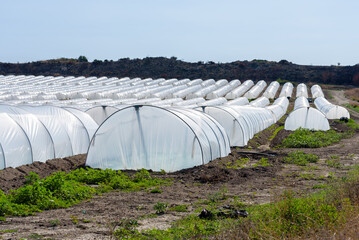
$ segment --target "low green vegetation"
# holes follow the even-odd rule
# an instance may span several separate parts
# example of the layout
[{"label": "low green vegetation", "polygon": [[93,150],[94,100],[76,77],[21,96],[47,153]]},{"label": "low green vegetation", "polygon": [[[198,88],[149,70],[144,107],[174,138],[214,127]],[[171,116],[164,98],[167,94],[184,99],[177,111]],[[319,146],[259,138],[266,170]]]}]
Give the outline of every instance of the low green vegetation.
[{"label": "low green vegetation", "polygon": [[329,167],[336,168],[340,168],[344,165],[337,159],[328,159],[325,161],[327,166]]},{"label": "low green vegetation", "polygon": [[347,104],[344,104],[343,106],[354,111],[359,113],[359,109],[358,105],[354,104],[356,105]]},{"label": "low green vegetation", "polygon": [[286,163],[298,165],[302,166],[306,166],[309,163],[314,163],[318,162],[319,158],[317,155],[311,154],[306,154],[302,151],[298,151],[300,150],[296,151],[295,151],[288,153],[288,156],[283,158],[283,161]]},{"label": "low green vegetation", "polygon": [[250,160],[249,158],[242,158],[238,159],[233,162],[228,162],[224,164],[227,167],[225,168],[232,169],[239,169],[244,167]]},{"label": "low green vegetation", "polygon": [[163,191],[157,188],[153,188],[155,189],[151,189],[150,192],[151,193],[162,193]]},{"label": "low green vegetation", "polygon": [[271,136],[270,135],[269,141],[272,141],[276,136],[280,130],[284,129],[284,126],[279,126],[281,127],[276,128]]},{"label": "low green vegetation", "polygon": [[168,203],[157,202],[154,206],[154,210],[156,211],[156,214],[164,214],[166,212],[168,205]]},{"label": "low green vegetation", "polygon": [[[356,168],[345,180],[336,182],[331,185],[321,184],[312,188],[323,189],[313,194],[303,195],[290,191],[286,191],[281,195],[274,197],[272,203],[257,205],[234,204],[224,207],[224,200],[216,204],[210,203],[208,205],[200,207],[200,209],[206,208],[210,213],[204,218],[197,214],[199,213],[189,215],[173,223],[171,227],[165,230],[153,229],[140,232],[135,229],[136,224],[131,224],[123,225],[115,231],[115,236],[119,239],[203,239],[211,238],[216,239],[287,239],[291,238],[298,239],[306,238],[309,236],[314,236],[318,239],[324,239],[328,236],[334,236],[334,232],[345,231],[346,224],[351,220],[355,223],[358,215],[359,203],[357,196],[359,195],[359,172]],[[241,215],[225,214],[228,209],[237,212],[245,210],[249,213],[248,217],[241,217]],[[233,200],[239,202],[238,197],[234,197]]]},{"label": "low green vegetation", "polygon": [[312,131],[307,129],[299,128],[292,133],[286,138],[282,141],[282,147],[291,148],[315,148],[324,147],[330,145],[334,143],[338,143],[341,139],[347,137],[352,136],[353,132],[349,131],[344,133],[339,133],[333,130],[323,131]]},{"label": "low green vegetation", "polygon": [[18,229],[9,229],[5,230],[0,230],[0,233],[11,233],[18,232]]},{"label": "low green vegetation", "polygon": [[263,167],[270,166],[272,165],[268,162],[268,158],[265,158],[263,157],[258,161],[259,162],[253,165],[254,167],[261,166]]},{"label": "low green vegetation", "polygon": [[[285,80],[281,80],[283,79],[279,78],[275,80],[279,83],[281,84],[279,85],[284,85],[286,83],[291,81]],[[294,83],[293,82],[293,84],[294,84]]]},{"label": "low green vegetation", "polygon": [[52,219],[54,220],[50,220],[49,223],[52,227],[58,226],[60,223],[59,219]]},{"label": "low green vegetation", "polygon": [[[300,128],[296,130],[283,140],[281,147],[292,148],[314,148],[325,147],[330,145],[334,143],[338,143],[341,139],[346,138],[352,137],[355,131],[359,130],[359,126],[353,119],[349,119],[345,124],[350,130],[343,132],[337,132],[333,130],[323,131],[314,131],[306,129]],[[345,123],[342,121],[336,120],[341,123]]]},{"label": "low green vegetation", "polygon": [[158,178],[152,178],[147,171],[143,169],[131,176],[122,172],[113,170],[78,169],[68,174],[62,172],[58,172],[44,179],[40,180],[38,175],[34,173],[30,173],[26,178],[27,185],[12,191],[8,194],[4,194],[0,189],[0,216],[4,217],[12,215],[17,216],[23,216],[30,215],[36,212],[44,210],[69,207],[82,201],[93,197],[93,195],[115,190],[128,191],[137,191],[164,184],[170,184],[170,180],[162,180]]},{"label": "low green vegetation", "polygon": [[350,128],[354,130],[359,130],[359,125],[356,123],[355,122],[353,119],[348,119],[348,122],[346,122],[346,125]]},{"label": "low green vegetation", "polygon": [[178,205],[174,206],[168,209],[171,211],[180,212],[187,212],[187,205]]}]

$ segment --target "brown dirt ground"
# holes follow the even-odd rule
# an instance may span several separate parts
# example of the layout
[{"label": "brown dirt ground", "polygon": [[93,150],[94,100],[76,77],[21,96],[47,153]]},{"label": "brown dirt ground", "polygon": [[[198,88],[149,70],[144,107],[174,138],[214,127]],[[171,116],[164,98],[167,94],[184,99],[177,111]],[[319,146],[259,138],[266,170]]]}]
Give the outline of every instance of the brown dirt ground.
[{"label": "brown dirt ground", "polygon": [[[139,230],[154,228],[165,229],[174,221],[194,211],[200,204],[199,200],[208,199],[209,194],[224,192],[229,197],[222,205],[230,204],[234,196],[238,196],[242,202],[259,204],[269,202],[285,190],[292,190],[305,193],[317,191],[313,186],[320,184],[326,184],[346,175],[351,166],[359,164],[359,133],[355,134],[352,138],[343,140],[339,143],[328,147],[316,149],[300,149],[306,153],[313,153],[318,155],[320,159],[318,163],[303,167],[293,165],[283,164],[282,159],[288,152],[299,149],[283,149],[275,147],[290,133],[282,129],[270,142],[268,138],[273,135],[274,128],[270,131],[264,131],[258,135],[251,148],[234,148],[229,156],[215,160],[206,165],[167,174],[151,173],[154,177],[169,178],[174,180],[172,185],[159,187],[163,192],[159,194],[155,194],[145,191],[127,193],[123,192],[110,192],[81,203],[67,209],[58,209],[41,212],[34,216],[22,217],[8,217],[5,222],[0,222],[0,230],[18,229],[18,232],[0,232],[0,236],[4,239],[112,239],[112,223],[124,218],[136,218],[140,224]],[[85,162],[85,154],[72,157],[51,160],[44,163],[36,163],[15,168],[8,168],[0,171],[0,188],[7,192],[23,185],[25,176],[30,172],[37,172],[42,178],[56,171],[70,171],[79,167],[83,167]],[[171,206],[186,204],[189,212],[185,213],[169,211],[165,214],[153,217],[154,212],[153,207],[158,202],[167,202]],[[249,158],[249,162],[237,169],[225,167],[227,165],[233,166],[238,159]],[[262,157],[265,157],[270,165],[265,167],[256,165]],[[339,132],[346,129],[340,124],[331,123]],[[340,167],[334,167],[328,164],[328,160],[339,162]],[[50,223],[58,218],[59,222],[55,227]],[[284,123],[279,122],[276,127]]]}]

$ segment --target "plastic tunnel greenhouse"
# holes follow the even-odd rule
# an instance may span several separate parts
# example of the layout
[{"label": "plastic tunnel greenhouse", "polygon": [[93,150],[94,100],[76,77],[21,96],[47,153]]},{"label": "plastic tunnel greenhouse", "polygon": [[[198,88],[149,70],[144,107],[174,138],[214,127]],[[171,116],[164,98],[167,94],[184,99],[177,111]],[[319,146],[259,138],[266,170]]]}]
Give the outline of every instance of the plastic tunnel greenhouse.
[{"label": "plastic tunnel greenhouse", "polygon": [[93,168],[112,169],[151,169],[155,171],[164,170],[170,172],[205,164],[214,159],[228,155],[230,151],[228,137],[221,125],[209,116],[194,110],[187,109],[173,108],[166,109],[155,106],[140,105],[124,108],[116,112],[103,122],[95,134],[90,144],[86,161],[86,165]]},{"label": "plastic tunnel greenhouse", "polygon": [[285,122],[285,129],[293,131],[300,128],[304,128],[312,130],[321,130],[326,131],[330,129],[328,120],[323,113],[318,110],[314,108],[310,107],[308,100],[303,96],[296,99],[295,103],[294,110],[290,113]]},{"label": "plastic tunnel greenhouse", "polygon": [[89,115],[79,110],[70,108],[66,109],[52,106],[38,106],[34,107],[17,105],[19,106],[0,105],[1,122],[0,127],[0,168],[15,167],[37,161],[44,162],[49,159],[65,157],[80,154],[86,153],[91,138],[98,126]]},{"label": "plastic tunnel greenhouse", "polygon": [[286,82],[283,86],[279,95],[279,97],[285,97],[290,98],[292,96],[293,88],[294,88],[292,83],[288,82]]},{"label": "plastic tunnel greenhouse", "polygon": [[204,112],[208,114],[218,121],[223,127],[226,131],[230,140],[230,146],[243,146],[247,145],[248,141],[257,133],[265,129],[271,125],[275,123],[275,118],[271,111],[264,108],[248,106],[224,105],[226,106],[211,106],[202,108]]},{"label": "plastic tunnel greenhouse", "polygon": [[317,97],[314,102],[315,105],[317,109],[323,113],[328,119],[339,119],[343,117],[346,118],[350,118],[350,114],[349,114],[348,110],[343,107],[336,105],[335,105],[331,103],[326,99],[322,97]]},{"label": "plastic tunnel greenhouse", "polygon": [[323,97],[324,99],[324,94],[321,87],[318,85],[313,85],[311,88],[312,98],[314,98]]},{"label": "plastic tunnel greenhouse", "polygon": [[253,99],[258,97],[260,93],[264,90],[267,85],[267,83],[263,80],[259,80],[261,81],[258,81],[256,85],[247,92],[244,94],[244,98],[245,97],[249,99]]}]

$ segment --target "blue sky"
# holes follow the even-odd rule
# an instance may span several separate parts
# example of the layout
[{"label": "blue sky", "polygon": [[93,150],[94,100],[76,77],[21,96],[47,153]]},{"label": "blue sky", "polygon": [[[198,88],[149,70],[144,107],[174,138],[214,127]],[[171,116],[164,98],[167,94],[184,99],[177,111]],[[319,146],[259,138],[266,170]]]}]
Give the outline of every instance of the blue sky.
[{"label": "blue sky", "polygon": [[0,0],[0,62],[26,62],[64,57],[73,58],[84,55],[90,60],[99,59],[140,58],[161,56],[170,57],[174,56],[181,60],[193,62],[200,61],[229,62],[239,60],[263,59],[277,61],[283,59],[300,64],[327,65],[353,65],[359,63],[359,19],[358,15],[359,1],[351,0],[338,1],[330,0],[299,1],[265,0],[244,1],[240,0],[132,0],[96,0]]}]

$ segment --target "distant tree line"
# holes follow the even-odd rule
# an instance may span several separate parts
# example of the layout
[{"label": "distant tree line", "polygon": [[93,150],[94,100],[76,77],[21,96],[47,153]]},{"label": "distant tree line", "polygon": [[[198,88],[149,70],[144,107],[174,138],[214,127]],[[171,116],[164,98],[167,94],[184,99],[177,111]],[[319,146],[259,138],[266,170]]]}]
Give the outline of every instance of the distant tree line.
[{"label": "distant tree line", "polygon": [[198,78],[207,79],[211,78],[216,79],[234,79],[247,80],[245,79],[273,81],[279,78],[295,82],[310,82],[345,85],[352,85],[359,86],[359,64],[352,66],[317,66],[299,65],[283,60],[278,62],[262,60],[244,61],[237,61],[229,63],[201,62],[192,63],[179,60],[175,57],[167,58],[161,57],[137,59],[122,58],[116,61],[110,60],[96,60],[89,62],[85,56],[81,56],[77,59],[71,59],[65,58],[25,63],[0,63],[0,74],[4,75],[11,74],[23,74],[60,76],[102,76],[115,77],[168,78],[188,78],[193,79]]}]

